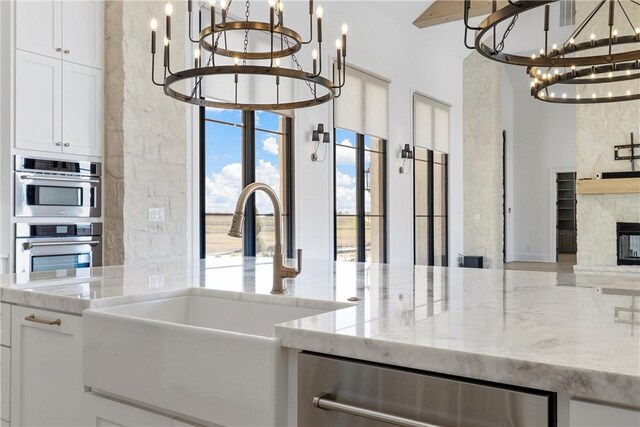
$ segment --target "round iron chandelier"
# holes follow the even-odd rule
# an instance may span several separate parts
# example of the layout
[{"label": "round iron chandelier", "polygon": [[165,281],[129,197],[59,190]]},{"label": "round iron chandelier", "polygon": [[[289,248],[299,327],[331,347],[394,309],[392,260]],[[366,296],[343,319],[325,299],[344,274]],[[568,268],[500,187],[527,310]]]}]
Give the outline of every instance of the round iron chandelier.
[{"label": "round iron chandelier", "polygon": [[[493,1],[492,13],[475,28],[468,23],[471,0],[464,0],[465,47],[475,49],[486,58],[506,64],[525,66],[532,79],[531,86],[531,94],[537,99],[548,102],[580,104],[585,103],[615,102],[638,99],[640,88],[636,88],[632,85],[620,91],[599,88],[588,93],[571,95],[566,92],[556,94],[551,87],[555,85],[594,85],[626,82],[640,78],[638,67],[640,59],[640,22],[633,22],[631,17],[635,17],[631,10],[636,11],[640,4],[639,0],[598,0],[593,9],[575,28],[572,34],[561,45],[549,43],[549,23],[550,5],[558,0],[531,0],[509,1],[507,5],[497,10],[495,1]],[[529,55],[505,52],[505,41],[516,26],[520,14],[545,6],[541,41],[543,47]],[[608,11],[606,37],[597,37],[595,33],[583,34],[588,25],[600,14]],[[474,44],[470,46],[467,42],[469,30],[475,31]],[[503,23],[508,24],[500,37],[496,28]],[[616,17],[622,17],[620,29],[616,27]]]},{"label": "round iron chandelier", "polygon": [[[573,66],[571,70],[561,72],[557,68],[553,73],[544,71],[540,68],[535,67],[530,70],[531,81],[531,95],[538,100],[553,103],[576,104],[586,104],[616,102],[636,100],[640,100],[640,84],[621,87],[620,83],[640,79],[640,60],[621,64],[595,66],[578,69]],[[556,92],[564,85],[572,85],[574,89],[567,93],[566,89],[561,92]],[[582,94],[577,85],[585,85]],[[591,85],[596,85],[596,89],[588,90]]]},{"label": "round iron chandelier", "polygon": [[[323,46],[323,7],[314,8],[313,0],[309,0],[309,39],[304,41],[300,33],[284,25],[284,0],[268,0],[269,23],[251,20],[251,0],[246,0],[244,20],[232,20],[229,13],[233,0],[209,0],[209,26],[202,28],[199,23],[198,35],[193,39],[192,18],[193,8],[191,0],[187,0],[189,42],[196,46],[193,53],[194,63],[192,68],[177,71],[171,68],[171,30],[173,7],[170,2],[165,5],[166,21],[163,54],[162,81],[156,81],[155,66],[157,21],[154,17],[150,22],[151,32],[152,82],[158,86],[162,86],[165,94],[175,99],[199,106],[227,109],[250,110],[290,110],[320,105],[340,96],[346,79],[347,36],[348,26],[342,23],[342,36],[336,40],[336,53],[335,62],[331,68],[332,79],[323,76],[322,50]],[[238,96],[238,87],[249,79],[263,77],[272,81],[273,89],[271,102],[256,102],[240,100]],[[218,84],[233,85],[233,101],[204,95],[202,89],[204,80],[218,78]],[[281,80],[304,82],[309,90],[300,92],[295,99],[281,101]],[[313,44],[318,45],[312,52],[312,71],[305,71],[298,57],[303,46]],[[238,33],[243,41],[242,49],[235,49],[229,45],[228,40]],[[255,47],[250,42],[255,38],[264,41],[266,36],[268,48]],[[199,6],[198,22],[202,22],[204,3]],[[296,68],[288,68],[282,63],[287,58]],[[317,34],[314,42],[314,15],[315,13]],[[220,10],[221,22],[216,22],[218,6]],[[189,90],[183,89],[190,86],[184,83],[194,81]]]}]

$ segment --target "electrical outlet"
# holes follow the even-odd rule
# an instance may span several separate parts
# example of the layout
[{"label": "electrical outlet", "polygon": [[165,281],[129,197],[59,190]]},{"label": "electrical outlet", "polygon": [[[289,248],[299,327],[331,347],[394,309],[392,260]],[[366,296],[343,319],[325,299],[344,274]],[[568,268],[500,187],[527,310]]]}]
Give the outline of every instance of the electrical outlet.
[{"label": "electrical outlet", "polygon": [[149,221],[152,222],[164,222],[165,219],[164,214],[164,208],[160,207],[158,208],[149,208]]}]

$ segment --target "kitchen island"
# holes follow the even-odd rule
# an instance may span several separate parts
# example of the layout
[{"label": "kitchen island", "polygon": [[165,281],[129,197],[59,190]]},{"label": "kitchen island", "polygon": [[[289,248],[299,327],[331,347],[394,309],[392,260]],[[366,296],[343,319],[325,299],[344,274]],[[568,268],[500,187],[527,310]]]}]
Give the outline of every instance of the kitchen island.
[{"label": "kitchen island", "polygon": [[[321,309],[322,313],[276,325],[274,334],[283,347],[356,360],[464,378],[471,380],[544,391],[557,395],[557,425],[575,425],[564,402],[583,400],[618,409],[627,416],[640,409],[640,332],[639,317],[640,277],[636,275],[619,276],[427,267],[306,261],[301,275],[287,283],[289,294],[282,296],[268,295],[271,288],[271,265],[268,259],[235,259],[167,263],[159,265],[109,267],[34,274],[27,276],[1,275],[0,294],[3,304],[3,346],[5,342],[5,311],[24,307],[77,316],[88,310],[195,294],[223,298]],[[288,423],[295,421],[295,394],[295,389],[289,393]],[[170,415],[191,421],[190,414],[171,411]],[[11,392],[11,416],[20,411]],[[289,378],[289,388],[295,388],[295,380]]]}]

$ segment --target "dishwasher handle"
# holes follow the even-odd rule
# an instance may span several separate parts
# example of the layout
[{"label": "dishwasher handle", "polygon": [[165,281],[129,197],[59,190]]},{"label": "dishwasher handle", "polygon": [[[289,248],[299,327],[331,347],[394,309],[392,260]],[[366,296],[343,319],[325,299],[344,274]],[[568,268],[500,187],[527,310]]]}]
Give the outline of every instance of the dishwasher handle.
[{"label": "dishwasher handle", "polygon": [[408,427],[443,427],[394,415],[342,403],[335,401],[329,393],[322,392],[316,395],[313,399],[312,403],[313,407],[324,410],[341,412],[347,414],[387,423],[399,426]]}]

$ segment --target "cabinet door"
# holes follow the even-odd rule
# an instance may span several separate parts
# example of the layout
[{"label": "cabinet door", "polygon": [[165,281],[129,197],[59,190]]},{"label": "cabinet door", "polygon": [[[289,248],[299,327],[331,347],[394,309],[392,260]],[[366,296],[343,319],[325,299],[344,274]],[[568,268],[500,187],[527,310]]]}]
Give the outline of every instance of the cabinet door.
[{"label": "cabinet door", "polygon": [[[82,409],[84,393],[82,377],[82,324],[81,317],[16,306],[12,307],[11,386],[11,425],[30,426],[78,426],[83,425]],[[60,324],[53,323],[60,319]],[[51,324],[37,322],[50,322]]]},{"label": "cabinet door", "polygon": [[61,8],[61,0],[47,0],[25,1],[15,1],[16,7],[16,48],[58,59],[62,58],[62,53]]},{"label": "cabinet door", "polygon": [[62,61],[26,52],[16,51],[16,98],[15,102],[16,138],[16,148],[30,150],[54,152],[60,152],[62,144],[61,119],[62,99],[61,95],[62,69]]},{"label": "cabinet door", "polygon": [[10,347],[0,346],[0,420],[8,422],[10,421],[10,383],[11,351]]},{"label": "cabinet door", "polygon": [[77,1],[63,1],[62,6],[62,34],[63,60],[100,69],[103,69],[104,19],[104,2],[100,0],[79,0]]},{"label": "cabinet door", "polygon": [[172,427],[172,419],[140,408],[94,394],[95,393],[85,393],[85,403],[84,407],[85,415],[85,425],[93,427],[103,426],[134,427]]},{"label": "cabinet door", "polygon": [[104,131],[103,124],[103,71],[71,63],[63,62],[63,97],[62,130],[63,151],[67,153],[101,157]]}]

